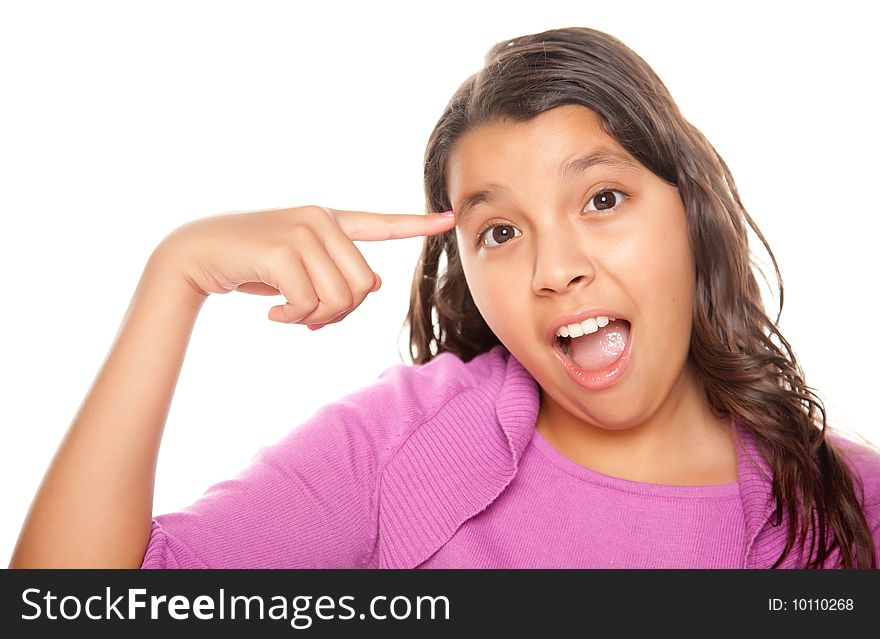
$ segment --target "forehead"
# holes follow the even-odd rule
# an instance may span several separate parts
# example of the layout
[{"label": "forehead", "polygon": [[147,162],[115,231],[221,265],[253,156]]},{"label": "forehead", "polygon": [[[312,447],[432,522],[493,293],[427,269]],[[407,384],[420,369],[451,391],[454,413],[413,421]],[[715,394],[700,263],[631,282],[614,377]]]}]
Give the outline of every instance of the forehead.
[{"label": "forehead", "polygon": [[579,105],[565,105],[547,111],[525,122],[494,122],[471,129],[460,137],[450,155],[446,170],[446,176],[449,199],[457,213],[466,213],[469,204],[494,199],[493,193],[509,191],[533,179],[549,179],[560,182],[598,164],[613,165],[623,169],[634,170],[642,166],[621,147],[618,142],[604,131],[600,118],[594,111]]},{"label": "forehead", "polygon": [[530,170],[540,169],[555,170],[567,159],[575,155],[603,148],[625,157],[630,157],[617,141],[604,131],[599,117],[594,111],[580,105],[562,105],[523,122],[493,122],[476,127],[464,133],[457,141],[450,154],[446,169],[447,184],[451,191],[463,187],[465,182],[472,186],[479,186],[471,183],[508,175],[527,164]]},{"label": "forehead", "polygon": [[550,154],[554,151],[561,151],[573,144],[579,146],[591,142],[619,147],[616,141],[604,131],[599,117],[592,109],[579,105],[563,105],[544,112],[528,120],[519,122],[495,121],[475,127],[465,132],[457,141],[450,155],[450,164],[466,162],[507,155],[511,152],[530,150],[534,152]]}]

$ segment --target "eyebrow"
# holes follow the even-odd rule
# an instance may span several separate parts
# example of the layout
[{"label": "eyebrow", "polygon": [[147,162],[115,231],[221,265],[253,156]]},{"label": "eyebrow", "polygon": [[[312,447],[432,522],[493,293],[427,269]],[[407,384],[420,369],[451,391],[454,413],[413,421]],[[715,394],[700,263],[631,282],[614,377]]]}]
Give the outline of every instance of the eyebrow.
[{"label": "eyebrow", "polygon": [[[560,168],[558,174],[561,180],[565,180],[585,172],[592,167],[599,165],[614,167],[627,170],[638,169],[637,165],[628,157],[607,149],[599,149],[593,152],[575,157]],[[502,195],[509,193],[508,189],[495,183],[490,183],[484,188],[469,194],[464,197],[460,206],[456,211],[456,224],[462,225],[470,218],[474,210],[479,204],[492,203]]]}]

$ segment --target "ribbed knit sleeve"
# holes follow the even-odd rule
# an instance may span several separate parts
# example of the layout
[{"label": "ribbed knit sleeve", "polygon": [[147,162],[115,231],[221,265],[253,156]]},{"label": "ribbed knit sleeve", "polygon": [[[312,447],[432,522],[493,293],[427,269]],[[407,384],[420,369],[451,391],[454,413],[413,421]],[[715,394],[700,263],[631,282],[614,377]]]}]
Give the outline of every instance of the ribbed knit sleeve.
[{"label": "ribbed knit sleeve", "polygon": [[[375,382],[325,406],[275,444],[261,449],[244,471],[234,478],[211,486],[200,499],[183,511],[155,516],[142,568],[358,568],[375,566],[380,540],[381,490],[390,488],[381,478],[388,463],[410,439],[411,433],[459,394],[484,383],[492,370],[497,378],[490,385],[497,388],[504,371],[505,351],[498,347],[466,364],[450,353],[442,353],[423,366],[397,364],[384,371]],[[414,516],[421,525],[439,505],[432,502]],[[395,540],[400,528],[391,527],[386,536]],[[428,491],[427,487],[410,485],[410,491]],[[418,464],[428,463],[437,456],[433,454]]]},{"label": "ribbed knit sleeve", "polygon": [[[214,485],[196,502],[182,511],[155,517],[147,550],[142,564],[142,568],[361,568],[368,560],[375,544],[375,526],[376,446],[381,444],[369,430],[362,411],[353,409],[356,403],[341,401],[323,408],[277,443],[260,450],[246,469],[234,478]],[[375,388],[371,390],[373,398],[381,389]]]}]

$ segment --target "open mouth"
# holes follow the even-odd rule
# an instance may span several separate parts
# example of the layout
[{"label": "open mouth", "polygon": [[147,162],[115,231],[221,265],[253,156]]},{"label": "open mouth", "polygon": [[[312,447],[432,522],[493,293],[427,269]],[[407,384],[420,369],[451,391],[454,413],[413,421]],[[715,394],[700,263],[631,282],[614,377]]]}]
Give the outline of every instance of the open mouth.
[{"label": "open mouth", "polygon": [[631,323],[627,320],[620,318],[608,321],[605,326],[600,327],[588,323],[586,330],[593,331],[588,333],[577,330],[578,334],[567,336],[556,336],[556,345],[559,351],[579,369],[587,373],[600,373],[610,368],[626,351],[630,336]]}]

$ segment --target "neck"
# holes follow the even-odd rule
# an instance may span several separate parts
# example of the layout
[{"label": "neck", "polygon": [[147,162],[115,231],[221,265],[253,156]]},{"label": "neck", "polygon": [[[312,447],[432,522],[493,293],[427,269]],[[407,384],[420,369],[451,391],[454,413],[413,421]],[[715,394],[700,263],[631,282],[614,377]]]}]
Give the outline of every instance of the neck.
[{"label": "neck", "polygon": [[571,414],[541,391],[541,402],[536,429],[559,452],[577,463],[602,473],[635,481],[676,485],[701,485],[737,482],[736,457],[730,417],[714,415],[705,392],[689,359],[679,378],[662,405],[640,424],[626,428],[609,428],[582,420]]}]

